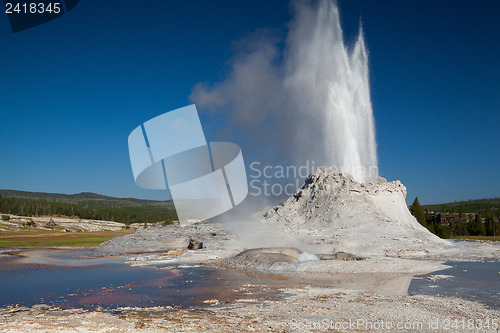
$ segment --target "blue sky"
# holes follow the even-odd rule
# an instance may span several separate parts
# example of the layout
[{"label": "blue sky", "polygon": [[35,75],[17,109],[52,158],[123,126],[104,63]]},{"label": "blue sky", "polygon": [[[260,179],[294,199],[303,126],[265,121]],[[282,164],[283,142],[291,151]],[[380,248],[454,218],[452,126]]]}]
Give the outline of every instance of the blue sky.
[{"label": "blue sky", "polygon": [[[134,183],[128,155],[127,138],[130,132],[141,123],[167,111],[190,104],[189,97],[197,82],[216,82],[226,76],[234,42],[261,28],[276,29],[284,33],[292,14],[287,1],[163,1],[90,1],[82,0],[72,11],[46,24],[15,34],[11,33],[6,14],[0,16],[1,61],[0,66],[0,188],[34,191],[68,193],[87,191],[114,196],[167,199],[166,192],[139,189]],[[354,43],[361,19],[369,53],[371,90],[376,126],[380,175],[390,180],[400,179],[408,188],[408,203],[417,195],[422,203],[435,203],[476,198],[500,196],[500,146],[499,142],[500,108],[500,26],[498,1],[380,1],[338,0],[346,43]],[[201,117],[211,141],[217,141],[217,133],[209,129],[219,127],[221,120],[201,112]]]}]

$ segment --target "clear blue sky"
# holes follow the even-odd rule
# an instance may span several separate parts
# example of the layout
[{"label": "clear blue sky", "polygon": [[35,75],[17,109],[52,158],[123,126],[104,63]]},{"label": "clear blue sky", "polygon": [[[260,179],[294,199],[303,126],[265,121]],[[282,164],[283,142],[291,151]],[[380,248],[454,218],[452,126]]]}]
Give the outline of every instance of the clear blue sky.
[{"label": "clear blue sky", "polygon": [[[127,136],[137,125],[164,112],[190,104],[189,97],[196,82],[217,81],[225,75],[232,50],[232,43],[260,28],[284,29],[291,16],[288,1],[215,1],[116,0],[96,1],[82,0],[73,10],[59,18],[36,28],[12,34],[5,14],[0,14],[0,188],[33,191],[68,193],[87,191],[114,196],[165,199],[166,192],[139,189],[134,183],[128,155]],[[382,1],[338,0],[346,42],[354,42],[361,19],[369,52],[372,100],[376,124],[380,174],[390,180],[400,179],[407,187],[409,203],[417,195],[422,203],[435,203],[476,198],[500,196],[500,36],[500,1]],[[221,121],[202,113],[202,121],[209,125]],[[207,133],[212,141],[217,141],[214,133]]]}]

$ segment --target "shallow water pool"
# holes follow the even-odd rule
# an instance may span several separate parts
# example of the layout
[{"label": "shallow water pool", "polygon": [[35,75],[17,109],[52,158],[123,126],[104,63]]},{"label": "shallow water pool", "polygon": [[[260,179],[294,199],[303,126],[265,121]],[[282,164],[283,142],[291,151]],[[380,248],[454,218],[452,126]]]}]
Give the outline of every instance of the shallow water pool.
[{"label": "shallow water pool", "polygon": [[[446,265],[452,266],[451,268],[424,275],[414,277],[408,291],[409,295],[421,294],[443,296],[454,296],[465,299],[477,301],[496,309],[500,309],[500,262],[497,260],[487,260],[476,262],[447,262]],[[439,279],[439,275],[444,275],[445,277]]]},{"label": "shallow water pool", "polygon": [[127,306],[137,307],[170,306],[176,308],[183,308],[207,305],[207,301],[229,302],[238,299],[262,297],[273,299],[278,298],[278,292],[263,288],[253,288],[244,285],[262,283],[266,283],[265,279],[252,278],[242,273],[205,267],[171,268],[133,267],[125,263],[125,257],[98,258],[94,256],[92,251],[52,249],[34,249],[15,252],[0,261],[0,306],[17,305],[30,306],[41,303],[67,308],[80,307],[86,309],[111,309]]}]

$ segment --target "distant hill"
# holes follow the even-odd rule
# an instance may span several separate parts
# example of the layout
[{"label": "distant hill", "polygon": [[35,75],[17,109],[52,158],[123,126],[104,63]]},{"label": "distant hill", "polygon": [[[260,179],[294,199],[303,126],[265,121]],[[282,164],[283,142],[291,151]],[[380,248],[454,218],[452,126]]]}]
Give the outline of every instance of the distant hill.
[{"label": "distant hill", "polygon": [[500,198],[491,198],[487,199],[479,199],[447,203],[442,204],[422,205],[427,211],[456,213],[462,212],[465,213],[474,213],[488,209],[493,212],[494,211],[500,210]]},{"label": "distant hill", "polygon": [[159,205],[173,205],[172,200],[164,201],[148,200],[132,198],[119,198],[88,192],[83,192],[76,194],[62,194],[56,193],[34,192],[11,190],[0,190],[0,196],[27,199],[40,199],[49,201],[53,201],[69,203],[93,203],[98,206],[102,205],[105,206],[121,207],[130,206]]},{"label": "distant hill", "polygon": [[65,194],[37,192],[31,192],[12,190],[0,190],[0,213],[27,216],[37,216],[44,215],[77,217],[84,219],[106,220],[120,222],[128,224],[133,223],[149,223],[162,222],[169,223],[177,218],[173,200],[163,201],[147,200],[131,198],[118,198],[87,192],[69,195]]}]

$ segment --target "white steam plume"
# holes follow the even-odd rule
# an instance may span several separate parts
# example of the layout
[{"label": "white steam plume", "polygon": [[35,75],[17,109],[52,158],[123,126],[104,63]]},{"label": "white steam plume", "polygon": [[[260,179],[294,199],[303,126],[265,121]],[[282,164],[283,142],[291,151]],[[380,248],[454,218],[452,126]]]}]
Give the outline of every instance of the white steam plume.
[{"label": "white steam plume", "polygon": [[367,52],[361,30],[353,48],[349,51],[344,43],[338,9],[335,3],[329,0],[313,1],[294,1],[292,5],[294,14],[286,39],[282,40],[269,31],[261,30],[237,44],[237,51],[232,59],[230,73],[223,81],[212,84],[196,84],[190,98],[204,112],[222,113],[227,123],[225,129],[238,135],[238,139],[233,138],[243,149],[245,156],[257,156],[262,159],[285,161],[297,166],[303,165],[307,160],[314,161],[317,166],[330,166],[342,172],[349,172],[357,181],[368,182],[378,177],[374,122],[370,96]]}]

